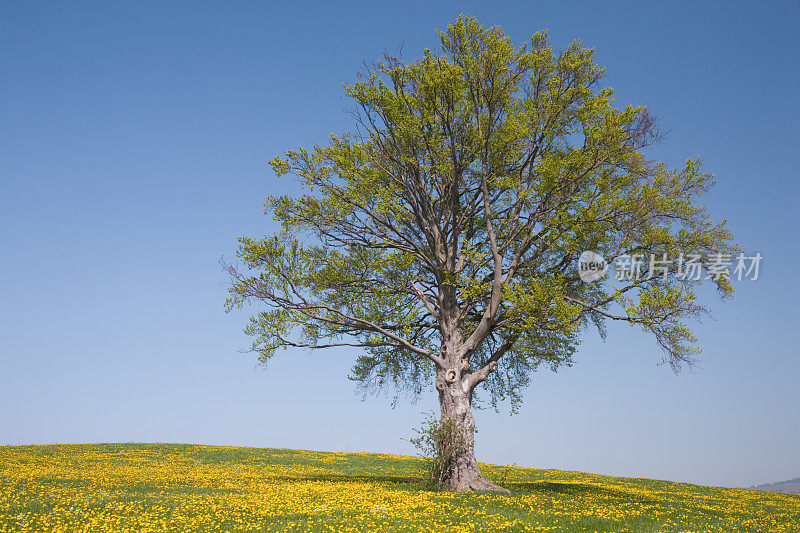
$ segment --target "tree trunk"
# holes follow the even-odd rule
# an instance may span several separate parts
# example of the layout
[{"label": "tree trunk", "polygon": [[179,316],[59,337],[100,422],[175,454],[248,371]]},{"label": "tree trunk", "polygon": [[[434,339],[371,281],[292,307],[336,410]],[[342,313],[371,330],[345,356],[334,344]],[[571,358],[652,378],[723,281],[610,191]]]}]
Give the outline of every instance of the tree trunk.
[{"label": "tree trunk", "polygon": [[438,459],[437,480],[440,485],[450,490],[457,491],[479,490],[505,492],[509,491],[485,479],[478,466],[474,452],[474,432],[475,424],[471,408],[472,390],[468,385],[462,369],[457,370],[452,368],[437,370],[436,387],[439,393],[441,410],[440,428],[437,437]]}]

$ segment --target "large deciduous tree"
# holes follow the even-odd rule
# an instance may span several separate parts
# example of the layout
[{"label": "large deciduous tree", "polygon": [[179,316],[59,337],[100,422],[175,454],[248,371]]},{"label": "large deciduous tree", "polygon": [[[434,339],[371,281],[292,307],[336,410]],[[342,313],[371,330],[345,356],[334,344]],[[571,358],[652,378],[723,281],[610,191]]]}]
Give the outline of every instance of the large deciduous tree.
[{"label": "large deciduous tree", "polygon": [[[616,107],[593,52],[576,42],[561,52],[554,51],[546,33],[536,33],[527,44],[515,49],[499,27],[484,28],[474,18],[461,17],[440,34],[441,49],[406,63],[391,55],[368,67],[346,91],[355,104],[353,131],[332,137],[326,145],[290,150],[270,161],[275,173],[299,176],[305,194],[268,197],[267,208],[282,226],[280,234],[259,238],[241,237],[238,256],[248,269],[229,268],[232,280],[228,309],[253,300],[264,304],[246,328],[263,362],[283,347],[323,348],[345,346],[361,348],[351,376],[367,386],[394,386],[418,393],[430,382],[439,393],[441,421],[455,427],[462,445],[440,460],[439,481],[454,490],[503,490],[482,477],[474,455],[472,403],[477,386],[485,389],[492,404],[508,398],[515,407],[532,372],[542,364],[554,368],[570,363],[584,328],[594,325],[604,334],[606,320],[626,321],[652,334],[674,367],[691,360],[699,348],[685,321],[703,311],[692,289],[699,281],[679,277],[676,264],[654,277],[645,261],[640,275],[623,282],[609,278],[586,283],[579,277],[575,262],[582,250],[593,250],[610,261],[625,254],[698,254],[704,258],[736,250],[724,222],[713,222],[698,198],[713,183],[695,159],[676,170],[647,157],[646,149],[660,138],[655,122],[644,107]],[[733,291],[725,276],[715,276],[718,290],[725,296]]]}]

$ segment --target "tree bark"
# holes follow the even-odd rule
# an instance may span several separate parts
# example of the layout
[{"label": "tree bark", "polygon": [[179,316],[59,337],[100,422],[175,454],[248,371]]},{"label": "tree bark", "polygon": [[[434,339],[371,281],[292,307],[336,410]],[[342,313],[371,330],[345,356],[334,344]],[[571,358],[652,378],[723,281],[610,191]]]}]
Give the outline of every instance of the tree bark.
[{"label": "tree bark", "polygon": [[509,492],[508,490],[492,483],[485,478],[478,467],[474,452],[474,434],[475,424],[471,407],[472,389],[464,369],[466,362],[460,369],[458,364],[448,368],[437,369],[436,384],[440,399],[441,415],[439,432],[437,436],[438,466],[438,483],[449,490],[460,491],[482,490],[486,491]]}]

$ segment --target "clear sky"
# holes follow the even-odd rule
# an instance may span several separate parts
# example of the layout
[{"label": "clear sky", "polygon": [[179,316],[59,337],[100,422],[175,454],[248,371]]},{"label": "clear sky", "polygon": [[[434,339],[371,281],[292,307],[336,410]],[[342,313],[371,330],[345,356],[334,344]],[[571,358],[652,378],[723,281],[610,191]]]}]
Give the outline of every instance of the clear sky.
[{"label": "clear sky", "polygon": [[414,453],[407,440],[423,411],[435,408],[433,390],[415,404],[403,399],[394,410],[385,397],[362,398],[346,378],[354,351],[282,352],[263,370],[244,349],[246,313],[223,314],[227,280],[217,261],[234,256],[237,235],[271,233],[275,225],[260,212],[267,193],[296,191],[292,179],[276,180],[264,161],[285,148],[325,141],[329,134],[351,128],[341,83],[353,80],[362,62],[402,46],[406,58],[437,44],[435,30],[467,11],[488,25],[500,24],[517,44],[546,27],[559,49],[578,37],[595,48],[619,103],[646,104],[670,134],[652,153],[673,166],[699,154],[719,182],[706,199],[716,217],[727,217],[739,242],[764,256],[759,281],[739,283],[732,302],[706,296],[715,317],[696,328],[705,346],[701,364],[676,376],[664,365],[654,340],[629,327],[611,327],[606,343],[589,333],[571,370],[537,373],[519,415],[478,411],[478,456],[481,461],[735,486],[782,480],[800,475],[800,359],[798,355],[798,120],[800,116],[800,2],[518,2],[520,3],[370,2],[341,6],[336,3],[126,2],[3,2],[0,6],[0,369],[0,444],[139,441],[211,443],[332,450]]}]

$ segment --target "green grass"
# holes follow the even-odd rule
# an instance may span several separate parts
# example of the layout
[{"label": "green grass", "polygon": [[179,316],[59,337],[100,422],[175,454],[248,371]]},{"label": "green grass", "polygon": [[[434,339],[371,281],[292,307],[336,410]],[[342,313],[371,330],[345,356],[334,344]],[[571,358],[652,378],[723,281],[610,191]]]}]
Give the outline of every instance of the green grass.
[{"label": "green grass", "polygon": [[419,458],[391,455],[330,453],[295,450],[165,444],[100,444],[0,447],[0,533],[12,531],[554,531],[658,532],[745,531],[753,532],[800,531],[800,496],[700,486],[654,480],[603,476],[575,472],[482,465],[486,477],[512,490],[510,495],[482,493],[458,494],[433,491],[424,483],[425,462]]}]

